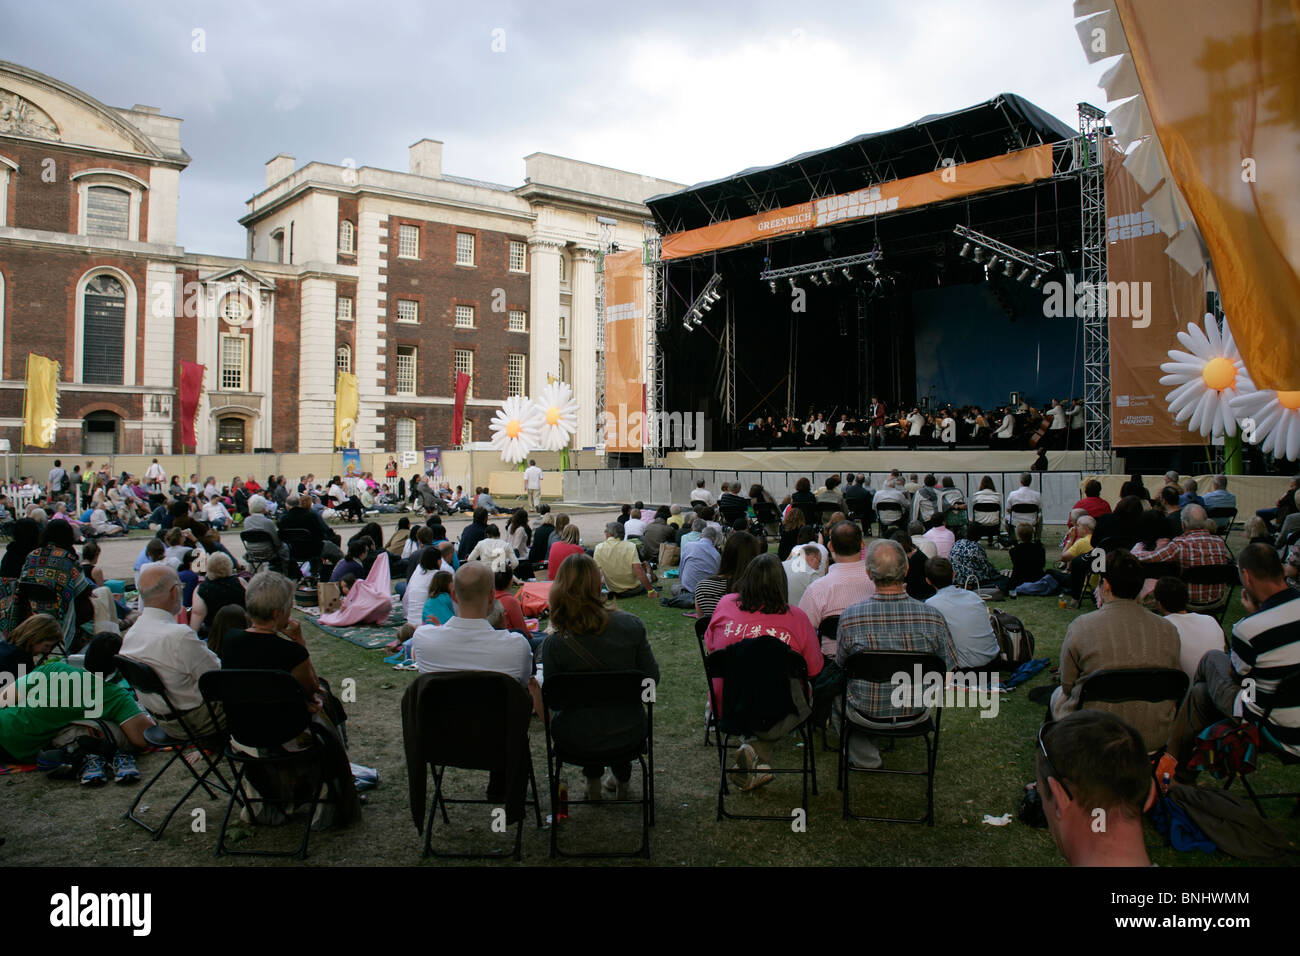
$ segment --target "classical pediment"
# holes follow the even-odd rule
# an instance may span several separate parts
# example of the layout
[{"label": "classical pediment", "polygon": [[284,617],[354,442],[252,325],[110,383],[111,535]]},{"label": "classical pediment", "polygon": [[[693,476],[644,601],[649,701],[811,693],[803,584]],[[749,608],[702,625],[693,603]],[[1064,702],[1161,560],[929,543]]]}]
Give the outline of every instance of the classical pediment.
[{"label": "classical pediment", "polygon": [[56,141],[60,140],[60,132],[56,123],[44,110],[16,92],[0,87],[0,134],[4,134],[44,139]]}]

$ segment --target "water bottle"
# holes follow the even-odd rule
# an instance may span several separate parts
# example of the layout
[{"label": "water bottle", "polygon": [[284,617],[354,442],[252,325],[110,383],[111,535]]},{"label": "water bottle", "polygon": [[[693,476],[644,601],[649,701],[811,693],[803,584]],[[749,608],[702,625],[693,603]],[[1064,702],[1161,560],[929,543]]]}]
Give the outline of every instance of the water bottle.
[{"label": "water bottle", "polygon": [[566,779],[562,775],[558,788],[558,806],[556,814],[557,820],[564,820],[568,818],[568,791]]}]

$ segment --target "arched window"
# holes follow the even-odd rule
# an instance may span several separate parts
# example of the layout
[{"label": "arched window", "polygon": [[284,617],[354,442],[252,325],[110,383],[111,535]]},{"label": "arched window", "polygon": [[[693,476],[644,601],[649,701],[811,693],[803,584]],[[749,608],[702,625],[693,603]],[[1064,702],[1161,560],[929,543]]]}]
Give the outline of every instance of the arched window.
[{"label": "arched window", "polygon": [[270,261],[277,263],[284,263],[284,229],[278,229],[271,234]]},{"label": "arched window", "polygon": [[224,417],[218,421],[218,453],[243,453],[245,449],[245,420],[237,417]]},{"label": "arched window", "polygon": [[82,170],[72,174],[78,193],[78,234],[88,236],[106,237],[134,241],[140,240],[142,231],[141,216],[144,194],[149,188],[147,182],[129,173],[119,170],[100,168]]},{"label": "arched window", "polygon": [[84,321],[82,345],[82,381],[86,383],[120,385],[124,383],[125,326],[127,297],[122,282],[110,275],[102,274],[92,277],[86,285],[83,295]]},{"label": "arched window", "polygon": [[350,346],[345,344],[338,347],[336,351],[336,372],[350,373],[352,370],[352,355]]},{"label": "arched window", "polygon": [[118,454],[119,449],[118,437],[120,432],[121,418],[110,411],[96,411],[87,415],[83,421],[82,453],[89,456],[102,456]]},{"label": "arched window", "polygon": [[350,254],[354,252],[354,229],[353,225],[350,221],[344,220],[339,223],[339,230],[338,251],[342,253],[346,253]]},{"label": "arched window", "polygon": [[566,383],[568,382],[565,359],[561,358],[558,361],[558,370],[559,380]]}]

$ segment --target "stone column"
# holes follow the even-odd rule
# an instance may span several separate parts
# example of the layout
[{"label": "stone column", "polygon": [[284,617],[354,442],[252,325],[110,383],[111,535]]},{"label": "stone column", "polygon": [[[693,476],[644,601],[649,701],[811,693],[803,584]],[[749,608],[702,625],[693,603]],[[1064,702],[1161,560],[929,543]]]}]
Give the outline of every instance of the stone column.
[{"label": "stone column", "polygon": [[528,239],[530,254],[530,311],[529,396],[539,396],[547,383],[547,374],[558,374],[559,350],[559,259],[564,243],[561,239],[545,236],[533,236]]},{"label": "stone column", "polygon": [[574,444],[578,447],[593,447],[596,443],[597,415],[597,342],[595,288],[595,267],[597,252],[595,248],[578,245],[572,249],[573,274],[572,279],[570,343],[570,379],[578,404],[578,429]]}]

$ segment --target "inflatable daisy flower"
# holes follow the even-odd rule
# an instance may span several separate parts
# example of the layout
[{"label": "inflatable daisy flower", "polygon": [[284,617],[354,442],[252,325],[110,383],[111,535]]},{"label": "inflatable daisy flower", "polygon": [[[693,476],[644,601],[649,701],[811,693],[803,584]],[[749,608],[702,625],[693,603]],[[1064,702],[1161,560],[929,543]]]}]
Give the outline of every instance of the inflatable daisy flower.
[{"label": "inflatable daisy flower", "polygon": [[540,417],[535,407],[526,397],[512,396],[506,400],[491,420],[491,445],[500,451],[502,460],[509,464],[517,464],[525,459],[537,443],[540,433]]},{"label": "inflatable daisy flower", "polygon": [[[1250,443],[1258,443],[1262,451],[1294,461],[1300,458],[1300,391],[1282,391],[1252,388],[1243,390],[1232,401],[1233,412],[1242,422],[1243,438]],[[1244,375],[1247,382],[1254,386],[1248,375]]]},{"label": "inflatable daisy flower", "polygon": [[1169,409],[1179,423],[1189,420],[1189,430],[1198,432],[1205,437],[1232,436],[1236,434],[1236,422],[1230,402],[1250,383],[1227,323],[1221,333],[1212,314],[1206,314],[1203,329],[1194,323],[1189,324],[1187,330],[1178,332],[1177,337],[1188,351],[1168,350],[1170,362],[1162,363],[1161,370],[1166,373],[1159,380],[1160,384],[1177,386],[1167,397]]},{"label": "inflatable daisy flower", "polygon": [[567,447],[572,436],[576,433],[578,404],[569,384],[557,381],[547,385],[534,405],[541,418],[541,429],[540,444],[545,450],[556,451]]}]

